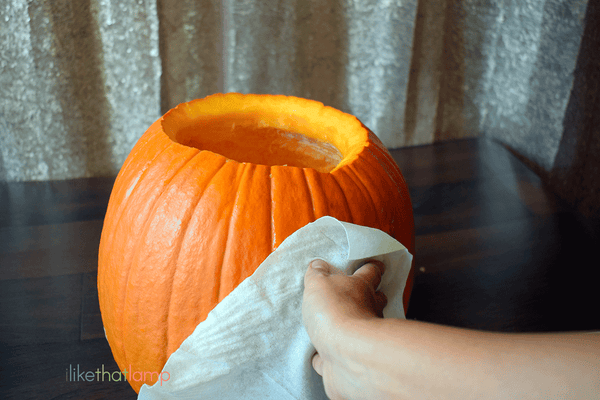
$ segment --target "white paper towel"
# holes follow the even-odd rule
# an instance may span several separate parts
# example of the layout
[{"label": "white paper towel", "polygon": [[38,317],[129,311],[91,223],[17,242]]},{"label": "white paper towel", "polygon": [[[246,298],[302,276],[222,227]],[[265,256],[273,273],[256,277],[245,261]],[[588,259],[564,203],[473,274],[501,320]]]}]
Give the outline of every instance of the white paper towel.
[{"label": "white paper towel", "polygon": [[152,386],[142,385],[138,399],[218,399],[222,400],[257,399],[285,400],[290,399],[314,400],[327,399],[320,376],[312,369],[311,359],[315,350],[303,325],[302,318],[303,279],[310,261],[319,258],[351,275],[369,259],[377,259],[385,263],[386,269],[379,287],[387,296],[388,303],[382,314],[388,318],[404,318],[402,296],[413,257],[404,246],[383,231],[343,222],[331,217],[323,217],[293,233],[245,280],[210,312],[206,320],[200,323],[193,332],[170,357],[162,370],[169,373],[169,380]]}]

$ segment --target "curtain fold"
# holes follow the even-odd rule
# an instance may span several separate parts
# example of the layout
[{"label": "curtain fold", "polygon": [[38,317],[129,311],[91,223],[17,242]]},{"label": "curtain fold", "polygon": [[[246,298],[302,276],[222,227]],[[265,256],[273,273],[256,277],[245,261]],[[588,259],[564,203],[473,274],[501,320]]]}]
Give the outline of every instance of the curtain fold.
[{"label": "curtain fold", "polygon": [[159,103],[161,66],[158,49],[158,21],[155,3],[151,1],[120,2],[85,0],[59,0],[32,2],[21,0],[11,0],[0,8],[1,31],[0,36],[1,55],[0,91],[0,141],[6,181],[41,180],[115,175],[135,142],[149,125],[158,118],[160,111]]}]

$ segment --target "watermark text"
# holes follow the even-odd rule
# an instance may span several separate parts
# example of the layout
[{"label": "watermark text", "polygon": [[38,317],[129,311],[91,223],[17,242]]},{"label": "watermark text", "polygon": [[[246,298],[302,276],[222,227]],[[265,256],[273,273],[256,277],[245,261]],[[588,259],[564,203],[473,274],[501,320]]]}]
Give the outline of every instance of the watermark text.
[{"label": "watermark text", "polygon": [[142,382],[152,385],[155,382],[160,382],[161,386],[170,379],[170,374],[166,371],[159,372],[155,371],[134,371],[129,365],[129,370],[125,369],[122,371],[106,371],[103,363],[101,368],[97,368],[96,371],[81,369],[79,363],[75,366],[70,364],[66,371],[66,381],[71,382],[79,382],[84,381],[91,382],[95,381],[102,382],[117,382],[126,381],[129,374],[129,381]]}]

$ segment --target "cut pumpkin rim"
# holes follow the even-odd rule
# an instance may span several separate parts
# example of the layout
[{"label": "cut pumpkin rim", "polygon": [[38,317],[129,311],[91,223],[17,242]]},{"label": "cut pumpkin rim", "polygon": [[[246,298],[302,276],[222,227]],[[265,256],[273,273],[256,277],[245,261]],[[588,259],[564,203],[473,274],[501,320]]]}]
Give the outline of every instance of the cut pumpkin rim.
[{"label": "cut pumpkin rim", "polygon": [[163,131],[171,141],[182,145],[212,152],[233,161],[274,166],[289,166],[315,169],[320,172],[331,173],[354,160],[369,143],[369,131],[356,117],[316,101],[291,96],[230,93],[217,94],[182,103],[165,114],[160,122]]}]

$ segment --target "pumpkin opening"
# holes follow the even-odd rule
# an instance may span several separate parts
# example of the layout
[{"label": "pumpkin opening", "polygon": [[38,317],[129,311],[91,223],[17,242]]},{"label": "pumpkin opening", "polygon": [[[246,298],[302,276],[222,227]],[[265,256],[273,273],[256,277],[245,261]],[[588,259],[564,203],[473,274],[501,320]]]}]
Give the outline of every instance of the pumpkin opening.
[{"label": "pumpkin opening", "polygon": [[175,142],[183,145],[214,152],[234,161],[274,166],[291,166],[303,168],[313,168],[320,172],[329,172],[351,160],[362,148],[367,139],[367,131],[355,117],[315,102],[308,102],[303,99],[286,97],[286,104],[282,106],[281,101],[272,104],[272,98],[260,95],[243,95],[233,96],[229,94],[227,99],[217,95],[180,105],[165,115],[162,120],[163,131]]}]

